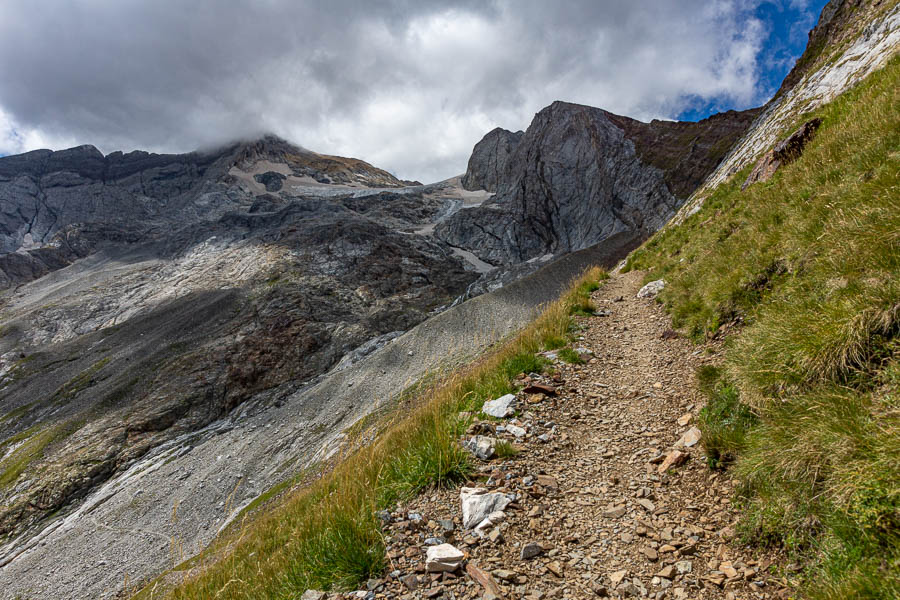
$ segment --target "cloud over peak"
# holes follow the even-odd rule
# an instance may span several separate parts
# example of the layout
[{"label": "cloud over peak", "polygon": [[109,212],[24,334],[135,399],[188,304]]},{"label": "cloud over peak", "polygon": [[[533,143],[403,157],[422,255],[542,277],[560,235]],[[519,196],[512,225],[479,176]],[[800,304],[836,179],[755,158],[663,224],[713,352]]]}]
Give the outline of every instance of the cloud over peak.
[{"label": "cloud over peak", "polygon": [[760,56],[768,31],[749,0],[690,0],[667,2],[497,0],[493,2],[365,1],[296,2],[292,0],[104,1],[34,3],[29,0],[11,0],[0,4],[0,154],[90,142],[105,151],[139,149],[183,152],[269,131],[316,151],[359,157],[408,179],[437,180],[463,171],[472,145],[494,126],[523,130],[537,110],[557,99],[587,104],[642,119],[674,117],[699,99],[744,108],[761,103],[770,90],[760,90]]}]

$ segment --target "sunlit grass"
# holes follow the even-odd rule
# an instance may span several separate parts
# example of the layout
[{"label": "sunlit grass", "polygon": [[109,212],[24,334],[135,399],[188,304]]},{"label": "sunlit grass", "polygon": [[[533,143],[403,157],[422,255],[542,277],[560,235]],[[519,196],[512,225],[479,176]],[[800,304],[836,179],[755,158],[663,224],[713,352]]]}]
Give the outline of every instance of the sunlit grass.
[{"label": "sunlit grass", "polygon": [[900,598],[900,142],[900,56],[861,85],[804,118],[823,117],[823,125],[798,161],[780,170],[771,181],[740,190],[746,169],[707,198],[702,209],[680,225],[666,228],[630,257],[627,268],[652,269],[647,278],[668,280],[661,297],[677,324],[698,342],[731,329],[738,332],[729,339],[722,372],[697,374],[710,399],[700,418],[709,460],[717,465],[737,457],[735,470],[741,481],[745,516],[740,526],[747,540],[781,545],[808,563],[805,591],[814,598]]}]

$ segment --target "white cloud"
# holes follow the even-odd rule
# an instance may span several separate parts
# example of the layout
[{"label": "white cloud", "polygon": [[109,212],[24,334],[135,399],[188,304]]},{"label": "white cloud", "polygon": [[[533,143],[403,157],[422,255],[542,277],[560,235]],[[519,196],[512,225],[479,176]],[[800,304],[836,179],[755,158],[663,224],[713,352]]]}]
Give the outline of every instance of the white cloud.
[{"label": "white cloud", "polygon": [[751,0],[660,2],[497,0],[492,3],[342,0],[328,3],[216,1],[94,2],[38,8],[29,0],[8,0],[0,6],[0,118],[0,153],[92,142],[104,151],[139,148],[160,151],[184,151],[271,131],[313,150],[360,157],[409,179],[435,180],[463,171],[473,143],[495,126],[524,130],[535,112],[557,99],[587,104],[639,118],[671,118],[700,98],[718,98],[728,105],[747,107],[763,102],[758,86],[758,58],[766,34],[763,24],[753,18]]}]

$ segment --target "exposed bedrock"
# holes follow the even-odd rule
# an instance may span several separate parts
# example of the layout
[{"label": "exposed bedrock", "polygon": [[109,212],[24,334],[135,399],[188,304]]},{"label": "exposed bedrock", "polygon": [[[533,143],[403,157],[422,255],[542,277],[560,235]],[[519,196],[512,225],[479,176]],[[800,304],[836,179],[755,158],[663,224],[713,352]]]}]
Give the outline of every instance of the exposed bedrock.
[{"label": "exposed bedrock", "polygon": [[461,183],[464,189],[472,191],[482,189],[492,192],[496,192],[499,183],[501,182],[510,158],[524,135],[523,131],[511,132],[498,127],[487,134],[475,146],[468,162],[467,170],[461,179]]},{"label": "exposed bedrock", "polygon": [[[460,211],[436,227],[436,236],[450,244],[470,250],[481,259],[494,265],[519,263],[546,254],[566,253],[590,246],[614,234],[625,232],[644,238],[666,222],[682,202],[714,168],[736,138],[745,131],[758,111],[726,112],[696,123],[658,122],[644,123],[584,105],[556,102],[539,112],[506,162],[505,169],[497,184],[497,195],[479,207]],[[473,160],[487,149],[500,146],[492,141],[498,134],[496,130],[478,145]],[[494,164],[482,157],[475,164]]]}]

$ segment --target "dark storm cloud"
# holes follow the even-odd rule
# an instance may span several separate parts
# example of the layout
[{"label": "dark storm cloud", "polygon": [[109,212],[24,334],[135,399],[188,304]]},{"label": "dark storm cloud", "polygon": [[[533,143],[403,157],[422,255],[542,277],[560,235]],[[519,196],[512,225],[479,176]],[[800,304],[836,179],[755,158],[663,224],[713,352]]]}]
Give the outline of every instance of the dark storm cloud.
[{"label": "dark storm cloud", "polygon": [[293,0],[238,1],[83,0],[79,2],[10,0],[0,3],[0,153],[92,142],[104,151],[138,148],[165,151],[184,151],[271,131],[316,151],[358,156],[406,177],[435,180],[462,171],[472,145],[492,127],[525,128],[535,112],[556,99],[585,103],[641,118],[672,117],[698,96],[721,98],[740,108],[759,103],[757,63],[764,32],[749,0],[693,0],[665,2],[498,0],[494,2],[353,1],[298,2]]}]

